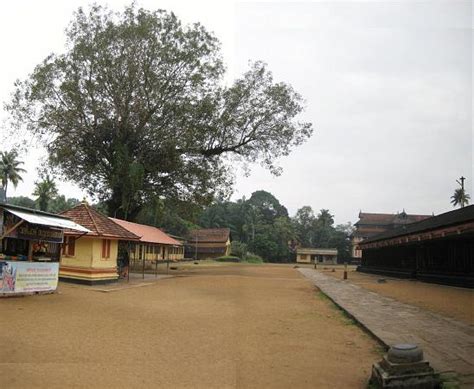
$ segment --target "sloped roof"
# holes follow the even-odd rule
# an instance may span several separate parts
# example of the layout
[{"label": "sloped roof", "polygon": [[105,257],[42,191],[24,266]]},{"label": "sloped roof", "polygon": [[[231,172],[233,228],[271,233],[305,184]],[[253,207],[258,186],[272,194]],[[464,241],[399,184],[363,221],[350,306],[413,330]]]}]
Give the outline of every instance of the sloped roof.
[{"label": "sloped roof", "polygon": [[[82,202],[74,207],[61,213],[61,215],[69,218],[75,222],[85,227],[90,231],[86,236],[96,236],[126,240],[138,240],[139,237],[111,220],[106,216],[89,206],[86,202]],[[77,234],[77,232],[65,230],[65,233],[70,234]]]},{"label": "sloped roof", "polygon": [[70,229],[82,232],[88,232],[88,230],[82,226],[72,221],[67,217],[51,213],[40,211],[38,210],[20,206],[18,206],[0,202],[0,210],[4,209],[13,214],[30,223],[43,225],[65,229],[70,228]]},{"label": "sloped roof", "polygon": [[140,237],[140,241],[143,242],[160,244],[171,245],[182,245],[182,243],[174,239],[158,228],[153,226],[145,225],[131,222],[120,219],[112,218],[108,218],[130,232]]},{"label": "sloped roof", "polygon": [[198,242],[219,243],[226,243],[230,236],[230,228],[216,228],[214,229],[196,229],[190,231],[190,236],[189,240],[193,242],[197,240]]},{"label": "sloped roof", "polygon": [[32,214],[48,216],[59,218],[68,219],[66,218],[68,217],[59,215],[52,213],[46,212],[35,209],[25,207],[11,204],[3,202],[0,202],[0,207],[7,209],[11,209],[21,211],[27,212]]},{"label": "sloped roof", "polygon": [[365,213],[359,212],[359,221],[354,224],[357,225],[382,225],[405,224],[412,223],[427,219],[432,217],[432,215],[421,215],[407,214],[404,212],[397,214],[370,213]]},{"label": "sloped roof", "polygon": [[87,233],[91,231],[73,221],[63,217],[36,214],[22,210],[22,211],[2,207],[0,210],[4,209],[23,220],[29,223],[33,224],[46,226],[51,227],[59,228],[63,230],[68,229],[77,231],[81,233]]},{"label": "sloped roof", "polygon": [[389,239],[410,234],[429,231],[436,229],[474,221],[474,205],[470,205],[462,208],[431,217],[430,218],[413,223],[401,226],[395,229],[381,233],[363,241],[361,244],[369,243],[382,240]]}]

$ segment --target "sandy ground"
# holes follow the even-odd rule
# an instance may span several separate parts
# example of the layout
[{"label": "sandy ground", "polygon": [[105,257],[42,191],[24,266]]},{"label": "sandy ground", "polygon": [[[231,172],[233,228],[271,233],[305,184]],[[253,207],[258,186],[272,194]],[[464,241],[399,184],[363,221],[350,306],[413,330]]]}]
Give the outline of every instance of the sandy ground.
[{"label": "sandy ground", "polygon": [[0,346],[0,388],[58,388],[73,387],[106,388],[157,387],[180,388],[364,388],[373,362],[379,360],[381,351],[376,342],[344,316],[292,267],[231,265],[210,267],[190,267],[174,272],[181,276],[161,280],[150,285],[105,293],[61,283],[59,294],[5,299],[0,300]]},{"label": "sandy ground", "polygon": [[[357,272],[354,267],[349,267],[348,276],[348,281],[355,284],[378,293],[382,295],[396,299],[399,301],[417,306],[442,315],[450,317],[474,326],[474,290],[465,288],[461,288],[427,283],[414,280],[407,280],[387,277],[379,275],[374,275]],[[328,275],[341,279],[343,278],[343,266],[335,266],[335,272],[332,271],[333,266],[319,266],[318,270]],[[385,283],[379,283],[379,279],[384,279]]]}]

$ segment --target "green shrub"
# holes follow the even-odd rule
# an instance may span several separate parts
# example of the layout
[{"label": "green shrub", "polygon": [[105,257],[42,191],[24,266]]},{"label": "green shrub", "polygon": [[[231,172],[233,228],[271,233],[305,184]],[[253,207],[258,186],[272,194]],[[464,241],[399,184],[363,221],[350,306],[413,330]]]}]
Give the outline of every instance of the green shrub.
[{"label": "green shrub", "polygon": [[246,260],[247,252],[247,244],[243,243],[239,241],[232,241],[231,244],[231,256],[235,256],[242,259],[242,260]]},{"label": "green shrub", "polygon": [[250,263],[259,264],[264,262],[262,258],[258,255],[251,253],[247,253],[246,257],[245,258],[245,262]]},{"label": "green shrub", "polygon": [[221,262],[241,262],[241,259],[239,257],[228,255],[230,256],[222,256],[215,259],[216,261]]}]

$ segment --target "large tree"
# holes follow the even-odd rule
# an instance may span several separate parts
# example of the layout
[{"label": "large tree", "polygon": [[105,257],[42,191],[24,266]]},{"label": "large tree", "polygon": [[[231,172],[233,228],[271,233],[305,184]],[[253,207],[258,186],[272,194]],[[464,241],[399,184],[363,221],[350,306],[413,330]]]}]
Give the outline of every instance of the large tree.
[{"label": "large tree", "polygon": [[232,178],[228,159],[262,163],[277,175],[279,171],[276,161],[308,138],[312,132],[311,124],[295,120],[304,108],[302,98],[288,84],[275,82],[265,64],[258,62],[251,64],[250,69],[230,86],[223,85],[224,68],[218,40],[199,23],[184,27],[174,14],[161,10],[153,12],[128,6],[123,13],[114,13],[96,4],[87,11],[79,8],[67,30],[67,48],[63,54],[52,54],[39,64],[27,80],[17,83],[14,97],[7,107],[19,129],[25,127],[43,140],[49,152],[49,162],[67,178],[74,181],[101,200],[107,202],[109,214],[133,219],[144,203],[166,198],[208,204],[217,192],[229,190]]}]

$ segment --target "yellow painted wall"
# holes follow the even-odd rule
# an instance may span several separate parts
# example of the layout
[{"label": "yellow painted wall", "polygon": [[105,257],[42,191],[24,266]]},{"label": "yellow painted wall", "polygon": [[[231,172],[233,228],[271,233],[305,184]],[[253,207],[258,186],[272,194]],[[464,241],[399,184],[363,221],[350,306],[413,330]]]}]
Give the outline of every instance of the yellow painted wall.
[{"label": "yellow painted wall", "polygon": [[75,241],[75,256],[70,256],[62,254],[61,257],[61,264],[65,266],[71,266],[89,268],[115,268],[117,264],[118,244],[118,240],[111,240],[110,249],[110,258],[102,258],[102,238],[95,238],[81,237]]},{"label": "yellow painted wall", "polygon": [[110,253],[109,258],[102,258],[102,239],[93,239],[93,250],[92,255],[93,259],[92,266],[95,268],[114,268],[117,266],[118,244],[118,240],[111,240],[110,247]]},{"label": "yellow painted wall", "polygon": [[102,258],[102,239],[93,237],[81,237],[75,241],[75,251],[74,256],[61,255],[60,266],[60,277],[63,279],[75,279],[89,282],[104,281],[113,281],[118,278],[118,274],[116,270],[117,264],[118,244],[118,240],[110,240],[110,253],[109,258]]},{"label": "yellow painted wall", "polygon": [[93,239],[84,237],[78,238],[75,243],[75,256],[70,256],[63,254],[61,256],[61,264],[65,266],[88,267],[92,267],[92,257]]},{"label": "yellow painted wall", "polygon": [[311,255],[307,254],[297,254],[297,262],[300,263],[311,263]]},{"label": "yellow painted wall", "polygon": [[[169,259],[170,260],[180,260],[184,258],[184,246],[180,246],[177,253],[171,253],[172,246],[166,245],[157,245],[158,251],[156,254],[154,251],[146,253],[147,244],[144,243],[135,245],[135,250],[131,254],[131,259],[136,261],[141,260],[140,254],[140,250],[139,246],[142,245],[142,254],[146,261],[165,260]],[[163,253],[163,246],[164,248],[164,256]]]}]

